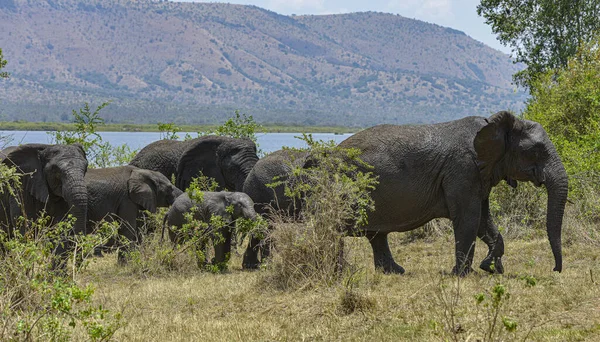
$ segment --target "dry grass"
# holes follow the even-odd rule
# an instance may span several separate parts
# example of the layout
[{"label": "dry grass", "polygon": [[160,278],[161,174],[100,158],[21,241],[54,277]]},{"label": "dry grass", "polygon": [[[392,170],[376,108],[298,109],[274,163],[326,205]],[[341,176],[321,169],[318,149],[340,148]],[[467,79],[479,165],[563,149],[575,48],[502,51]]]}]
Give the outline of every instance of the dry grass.
[{"label": "dry grass", "polygon": [[[564,248],[564,270],[562,274],[552,273],[553,261],[548,242],[541,238],[529,240],[510,240],[506,242],[505,275],[489,275],[481,271],[461,279],[447,275],[453,265],[453,240],[450,235],[439,234],[436,238],[407,242],[406,234],[391,234],[392,250],[397,260],[408,272],[404,275],[384,275],[374,271],[370,247],[365,238],[346,238],[346,247],[352,262],[360,266],[360,271],[337,287],[285,292],[260,287],[263,270],[255,272],[242,271],[240,256],[234,254],[229,272],[221,274],[194,271],[156,277],[142,277],[128,267],[117,267],[115,255],[96,259],[83,275],[82,281],[96,284],[96,300],[112,311],[122,311],[126,326],[117,331],[114,339],[132,341],[274,341],[329,340],[358,341],[439,340],[484,340],[490,319],[485,307],[476,304],[475,295],[489,293],[496,283],[502,283],[510,295],[500,310],[500,317],[508,317],[517,322],[517,329],[513,334],[501,329],[500,340],[566,341],[600,340],[600,250],[584,236],[572,239]],[[482,260],[487,249],[479,240],[475,260]],[[572,221],[567,217],[565,233],[575,229]]]}]

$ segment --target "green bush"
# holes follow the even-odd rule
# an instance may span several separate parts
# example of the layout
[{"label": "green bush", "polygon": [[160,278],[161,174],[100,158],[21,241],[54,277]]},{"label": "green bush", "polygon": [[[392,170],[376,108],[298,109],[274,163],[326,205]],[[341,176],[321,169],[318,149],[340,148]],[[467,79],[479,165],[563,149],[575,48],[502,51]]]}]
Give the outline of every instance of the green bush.
[{"label": "green bush", "polygon": [[97,128],[105,124],[104,119],[100,117],[100,111],[110,103],[106,102],[98,106],[94,112],[92,112],[87,102],[79,111],[73,110],[72,113],[75,126],[73,130],[63,131],[48,132],[52,137],[53,143],[60,144],[81,144],[86,153],[90,167],[96,167],[101,168],[114,166],[125,165],[134,157],[137,151],[131,149],[125,144],[118,146],[112,146],[109,142],[104,142],[101,136],[97,132]]},{"label": "green bush", "polygon": [[566,68],[541,75],[534,84],[531,98],[524,113],[524,118],[539,122],[545,128],[560,154],[570,178],[571,190],[578,194],[595,185],[597,191],[600,177],[600,50],[598,46],[600,38],[582,47],[574,58],[570,59]]},{"label": "green bush", "polygon": [[[3,327],[0,331],[0,341],[15,340],[19,341],[44,340],[61,341],[70,339],[75,332],[81,329],[90,341],[103,341],[109,339],[122,324],[120,313],[114,313],[93,302],[94,287],[90,285],[82,285],[77,281],[77,277],[82,269],[86,267],[95,247],[104,244],[116,231],[116,225],[104,225],[97,233],[73,236],[68,233],[73,229],[74,219],[71,215],[66,219],[54,225],[49,225],[50,219],[42,213],[35,221],[28,220],[22,217],[17,220],[17,227],[9,233],[0,229],[0,249],[2,253],[0,260],[0,315],[2,315]],[[18,186],[19,174],[13,169],[0,164],[0,188],[2,192],[14,193],[13,186]],[[73,260],[71,268],[53,269],[52,265],[65,264],[55,259],[60,257],[52,253],[56,246],[69,239],[74,248],[68,252]]]}]

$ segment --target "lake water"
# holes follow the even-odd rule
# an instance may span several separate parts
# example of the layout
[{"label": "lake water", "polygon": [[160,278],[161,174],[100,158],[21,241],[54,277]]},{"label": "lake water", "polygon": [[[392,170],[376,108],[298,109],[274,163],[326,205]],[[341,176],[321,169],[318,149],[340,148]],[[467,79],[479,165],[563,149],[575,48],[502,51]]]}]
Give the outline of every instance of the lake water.
[{"label": "lake water", "polygon": [[[161,133],[157,132],[99,132],[99,134],[105,142],[109,142],[111,145],[116,146],[126,144],[133,149],[140,149],[149,144],[161,139]],[[257,133],[257,142],[260,149],[266,153],[275,151],[280,149],[284,146],[299,148],[306,147],[305,141],[295,138],[302,135],[301,133]],[[0,131],[0,136],[10,136],[12,140],[9,145],[13,145],[29,143],[52,143],[52,137],[44,131]],[[312,135],[314,140],[322,140],[327,141],[332,140],[338,143],[353,135],[350,133],[344,134],[322,133],[313,133]],[[183,138],[186,132],[179,132],[179,136]],[[197,137],[195,132],[189,132],[193,137]]]}]

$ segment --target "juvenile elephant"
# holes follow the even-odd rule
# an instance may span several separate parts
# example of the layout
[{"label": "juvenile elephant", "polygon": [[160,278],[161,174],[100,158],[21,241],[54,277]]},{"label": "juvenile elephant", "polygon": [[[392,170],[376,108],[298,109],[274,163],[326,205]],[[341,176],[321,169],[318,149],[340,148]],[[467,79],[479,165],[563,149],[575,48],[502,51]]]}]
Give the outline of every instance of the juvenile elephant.
[{"label": "juvenile elephant", "polygon": [[387,237],[388,233],[408,231],[416,228],[435,218],[443,217],[451,219],[454,227],[456,263],[452,272],[463,275],[471,271],[475,239],[478,235],[488,246],[489,252],[479,267],[489,272],[503,273],[501,258],[504,252],[503,238],[490,217],[489,196],[492,187],[504,179],[512,186],[516,186],[518,181],[531,181],[537,186],[544,185],[548,192],[547,215],[547,231],[555,262],[554,271],[562,271],[561,236],[562,221],[568,190],[568,178],[560,158],[542,126],[535,122],[518,119],[509,112],[501,111],[489,117],[469,117],[441,124],[408,126],[386,125],[375,126],[355,134],[338,145],[344,148],[359,148],[362,152],[361,159],[374,167],[373,172],[379,176],[379,186],[371,193],[375,203],[375,211],[368,214],[368,224],[364,229],[373,249],[375,266],[387,273],[403,273],[404,269],[395,262],[389,249]]},{"label": "juvenile elephant", "polygon": [[[25,216],[31,220],[38,218],[41,210],[45,210],[54,223],[71,213],[77,219],[73,229],[75,233],[86,232],[88,199],[84,179],[88,165],[85,152],[79,144],[68,145],[25,144],[24,145],[7,147],[0,154],[0,161],[8,166],[15,166],[17,171],[24,174],[21,178],[21,186],[17,192],[21,205],[17,205],[17,198],[11,197],[7,191],[0,195],[0,220],[3,225],[8,228],[9,236],[16,225],[16,217]],[[65,252],[63,244],[58,245],[55,252],[60,255]]]},{"label": "juvenile elephant", "polygon": [[248,174],[258,159],[256,145],[249,139],[242,139],[218,136],[206,136],[186,141],[166,140],[156,141],[143,148],[133,159],[130,164],[145,169],[158,171],[170,179],[175,174],[175,185],[181,189],[187,189],[193,177],[197,177],[201,171],[204,175],[215,179],[219,185],[219,189],[228,189],[234,191],[242,191],[243,184]]},{"label": "juvenile elephant", "polygon": [[[194,215],[194,219],[206,223],[210,223],[211,216],[216,215],[223,217],[225,225],[218,233],[224,238],[215,244],[215,261],[217,264],[226,262],[231,249],[232,231],[232,224],[239,218],[243,218],[252,220],[256,220],[256,213],[254,209],[254,204],[250,197],[246,194],[241,192],[204,192],[202,202],[198,203],[194,201],[185,193],[179,196],[175,201],[165,216],[163,223],[163,235],[165,226],[168,228],[170,240],[174,243],[179,243],[187,238],[176,232],[186,223],[185,213],[188,213],[194,207],[198,207]],[[176,228],[174,231],[172,227]]]},{"label": "juvenile elephant", "polygon": [[[262,215],[266,215],[270,213],[272,209],[279,211],[283,210],[290,215],[298,214],[300,207],[300,203],[296,203],[284,194],[285,185],[280,184],[274,188],[267,186],[277,181],[285,182],[293,167],[304,167],[308,160],[309,155],[307,151],[289,150],[280,150],[269,154],[259,160],[249,174],[244,183],[243,192],[249,195],[255,204],[255,208],[256,212]],[[261,243],[259,237],[251,237],[249,244],[244,254],[243,261],[243,268],[251,269],[258,268],[259,264],[258,255]],[[269,246],[262,246],[262,254],[263,258],[269,255]]]},{"label": "juvenile elephant", "polygon": [[[110,220],[117,219],[123,220],[118,233],[131,241],[140,243],[141,239],[137,225],[137,218],[140,210],[147,210],[154,213],[158,207],[166,207],[172,204],[183,192],[173,185],[165,176],[158,172],[139,168],[132,166],[115,167],[96,169],[90,169],[85,176],[85,182],[89,199],[88,216],[89,224],[106,219]],[[120,248],[118,256],[119,262],[124,262],[126,253]]]}]

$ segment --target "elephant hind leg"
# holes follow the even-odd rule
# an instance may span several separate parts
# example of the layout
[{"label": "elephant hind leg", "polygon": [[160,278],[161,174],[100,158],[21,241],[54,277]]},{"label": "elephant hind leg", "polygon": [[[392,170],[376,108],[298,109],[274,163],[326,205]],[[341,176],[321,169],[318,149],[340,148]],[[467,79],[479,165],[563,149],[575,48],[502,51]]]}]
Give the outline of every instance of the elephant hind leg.
[{"label": "elephant hind leg", "polygon": [[258,256],[260,244],[260,239],[252,236],[251,237],[243,257],[243,263],[242,265],[243,269],[258,269],[260,265],[260,260],[259,262]]},{"label": "elephant hind leg", "polygon": [[404,274],[405,272],[404,268],[397,264],[394,260],[388,244],[388,233],[374,232],[366,232],[366,236],[369,240],[370,243],[373,250],[375,268],[382,271],[387,274]]}]

